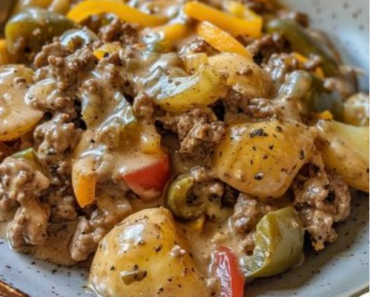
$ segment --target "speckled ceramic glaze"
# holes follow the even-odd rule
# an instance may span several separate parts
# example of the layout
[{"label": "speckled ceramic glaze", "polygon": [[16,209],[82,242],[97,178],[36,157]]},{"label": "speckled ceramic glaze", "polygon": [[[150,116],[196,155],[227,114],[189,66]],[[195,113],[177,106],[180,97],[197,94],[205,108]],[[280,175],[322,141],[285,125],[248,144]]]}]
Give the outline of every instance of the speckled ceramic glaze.
[{"label": "speckled ceramic glaze", "polygon": [[[358,296],[368,288],[369,274],[369,235],[368,228],[369,206],[368,197],[355,197],[351,217],[346,223],[339,227],[339,240],[317,256],[307,250],[307,260],[304,265],[281,276],[257,281],[247,286],[247,297],[289,297],[293,296],[306,297],[347,297]],[[286,2],[293,7],[308,13],[311,17],[313,27],[324,29],[330,36],[339,49],[345,62],[363,69],[364,75],[360,80],[362,89],[369,90],[369,1],[365,0],[287,0]],[[87,271],[82,268],[62,268],[35,260],[30,257],[10,251],[6,243],[0,240],[0,279],[21,290],[33,297],[66,297],[91,296],[84,292]],[[0,281],[0,296],[2,296],[1,285]]]}]

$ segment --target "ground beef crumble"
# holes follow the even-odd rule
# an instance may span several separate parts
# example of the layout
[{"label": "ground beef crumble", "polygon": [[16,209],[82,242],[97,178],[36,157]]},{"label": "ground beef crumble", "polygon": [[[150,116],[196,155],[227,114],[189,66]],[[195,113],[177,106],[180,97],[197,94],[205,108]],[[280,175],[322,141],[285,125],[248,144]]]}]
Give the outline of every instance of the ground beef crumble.
[{"label": "ground beef crumble", "polygon": [[0,165],[0,207],[9,207],[9,200],[18,202],[16,204],[20,206],[17,211],[13,220],[8,226],[8,238],[13,248],[20,251],[25,245],[42,245],[47,235],[47,230],[50,214],[50,206],[40,201],[41,194],[49,187],[50,183],[49,179],[40,171],[36,169],[30,164],[24,160],[8,157]]},{"label": "ground beef crumble", "polygon": [[127,200],[120,193],[119,198],[109,196],[97,197],[98,202],[97,207],[91,214],[90,218],[81,217],[69,248],[71,257],[76,261],[81,261],[86,260],[91,253],[95,252],[101,239],[119,222],[132,213],[132,209]]},{"label": "ground beef crumble", "polygon": [[52,164],[57,165],[61,161],[66,158],[66,156],[77,144],[82,131],[76,127],[74,123],[71,121],[71,117],[67,114],[60,113],[55,115],[51,120],[39,126],[35,129],[34,136],[35,141],[39,158],[47,164]]},{"label": "ground beef crumble", "polygon": [[255,245],[254,240],[255,229],[257,224],[262,218],[265,214],[271,211],[276,210],[276,206],[273,205],[266,202],[263,202],[247,194],[241,193],[238,197],[234,208],[233,221],[233,227],[235,231],[239,234],[240,242],[242,249],[248,254],[252,253]]},{"label": "ground beef crumble", "polygon": [[184,155],[190,156],[195,159],[199,159],[210,153],[214,145],[220,142],[225,132],[224,122],[218,120],[214,113],[209,109],[203,109],[197,108],[188,112],[177,115],[166,115],[168,116],[158,118],[158,120],[163,125],[165,129],[169,130],[177,134],[181,142],[180,153]]},{"label": "ground beef crumble", "polygon": [[224,100],[224,103],[228,112],[234,113],[236,114],[240,112],[253,118],[257,120],[262,120],[271,118],[277,115],[278,111],[271,101],[272,100],[261,98],[255,98],[251,99],[238,92],[234,90],[230,90]]},{"label": "ground beef crumble", "polygon": [[84,47],[83,49],[78,50],[74,53],[68,56],[64,57],[50,55],[47,57],[47,61],[48,65],[43,67],[38,70],[39,73],[36,73],[36,82],[44,79],[49,77],[54,79],[57,83],[57,87],[60,91],[64,91],[72,87],[76,84],[78,80],[86,71],[90,71],[94,68],[97,63],[97,58],[93,54],[92,49],[88,47]]},{"label": "ground beef crumble", "polygon": [[284,38],[279,34],[276,33],[272,34],[265,34],[262,38],[258,39],[254,39],[247,37],[241,38],[241,42],[246,45],[247,50],[250,52],[254,59],[257,64],[266,64],[274,53],[280,53],[286,51],[289,46]]},{"label": "ground beef crumble", "polygon": [[111,42],[118,41],[125,45],[131,45],[137,43],[139,39],[138,28],[134,25],[124,22],[117,18],[115,18],[109,25],[102,27],[99,31],[99,35],[104,42]]},{"label": "ground beef crumble", "polygon": [[34,66],[37,68],[43,67],[48,65],[48,60],[49,56],[52,56],[60,58],[64,58],[71,54],[71,52],[63,45],[58,41],[57,41],[47,45],[46,45],[42,48],[41,52],[37,54],[34,60]]},{"label": "ground beef crumble", "polygon": [[316,153],[313,156],[310,163],[303,168],[293,184],[294,198],[294,204],[300,215],[304,224],[311,236],[313,246],[317,251],[324,249],[325,243],[330,243],[336,240],[337,234],[334,228],[334,224],[345,220],[350,215],[350,209],[351,195],[347,185],[340,176],[332,172],[326,172],[320,155]]}]

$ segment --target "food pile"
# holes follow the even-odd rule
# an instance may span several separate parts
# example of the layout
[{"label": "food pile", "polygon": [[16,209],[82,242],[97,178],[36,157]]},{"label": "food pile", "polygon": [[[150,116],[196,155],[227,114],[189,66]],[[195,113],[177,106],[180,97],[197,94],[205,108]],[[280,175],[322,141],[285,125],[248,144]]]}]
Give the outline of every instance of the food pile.
[{"label": "food pile", "polygon": [[288,9],[271,0],[224,1],[142,0],[123,1],[119,0],[20,0],[8,22],[0,46],[0,212],[13,215],[7,227],[7,238],[14,251],[29,253],[62,265],[72,265],[95,256],[90,271],[89,286],[97,295],[107,297],[155,296],[174,297],[202,296],[243,297],[245,280],[276,275],[303,263],[303,248],[306,243],[318,252],[337,239],[336,225],[350,216],[351,198],[358,191],[369,192],[369,97],[358,90],[356,70],[344,65],[332,44],[325,35],[310,28],[308,15]]}]

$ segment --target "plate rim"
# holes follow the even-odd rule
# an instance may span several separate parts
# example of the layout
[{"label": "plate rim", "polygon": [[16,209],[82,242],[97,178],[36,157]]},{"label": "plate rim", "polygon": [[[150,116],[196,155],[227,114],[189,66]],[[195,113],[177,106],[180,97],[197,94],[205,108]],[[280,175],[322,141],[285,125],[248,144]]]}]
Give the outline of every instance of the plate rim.
[{"label": "plate rim", "polygon": [[[3,297],[38,297],[36,296],[31,296],[24,292],[20,290],[5,282],[0,279],[0,296]],[[366,285],[354,292],[350,292],[344,293],[347,295],[337,296],[332,296],[335,297],[360,297],[364,294],[369,292],[369,283],[366,284]],[[347,293],[349,293],[350,294],[348,296]]]}]

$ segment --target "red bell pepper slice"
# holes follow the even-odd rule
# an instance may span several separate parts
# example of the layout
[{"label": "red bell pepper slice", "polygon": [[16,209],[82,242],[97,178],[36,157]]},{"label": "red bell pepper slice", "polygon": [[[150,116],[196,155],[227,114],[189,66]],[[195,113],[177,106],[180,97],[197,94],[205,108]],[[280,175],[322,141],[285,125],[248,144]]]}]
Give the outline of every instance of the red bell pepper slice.
[{"label": "red bell pepper slice", "polygon": [[145,167],[139,169],[132,172],[124,173],[123,178],[129,187],[132,191],[139,195],[142,200],[147,201],[155,198],[161,195],[167,182],[170,177],[170,164],[168,156],[164,153],[158,160]]},{"label": "red bell pepper slice", "polygon": [[221,287],[220,297],[244,297],[244,278],[239,268],[238,262],[236,257],[232,250],[226,247],[221,247],[214,251],[212,256],[211,273],[220,279]]}]

